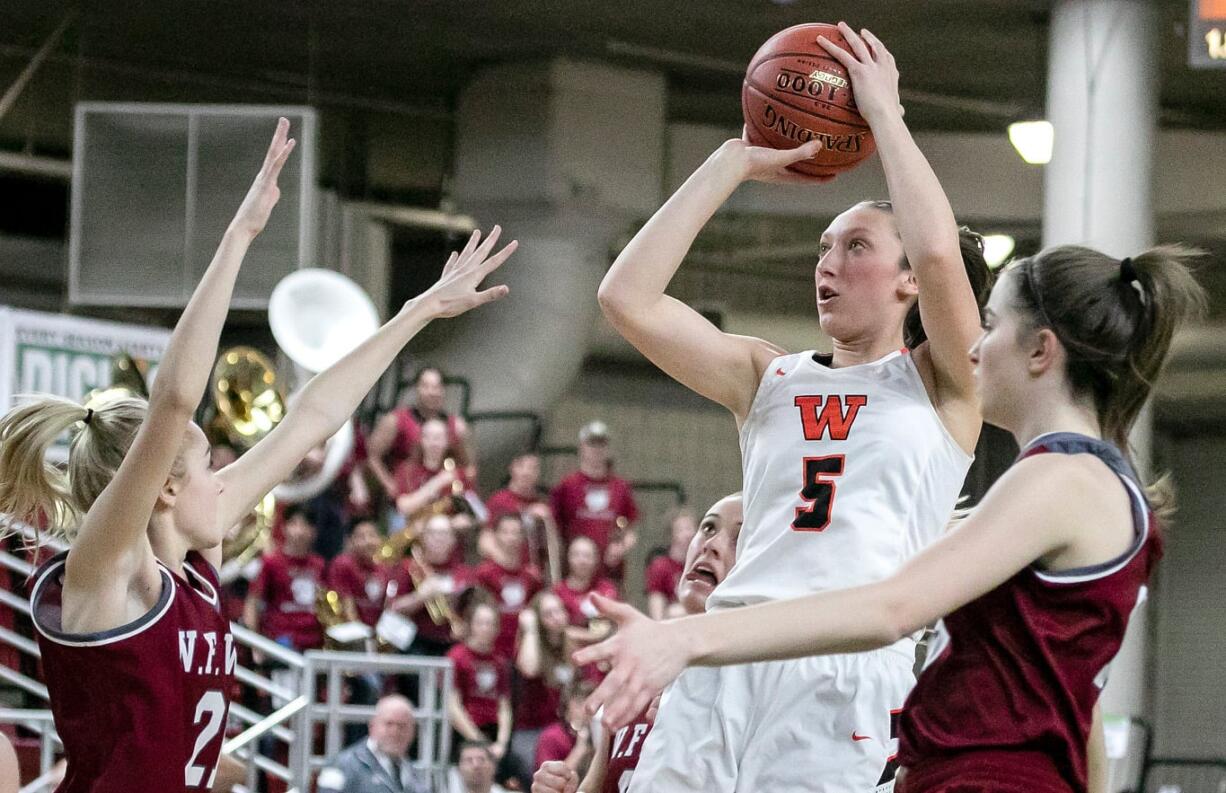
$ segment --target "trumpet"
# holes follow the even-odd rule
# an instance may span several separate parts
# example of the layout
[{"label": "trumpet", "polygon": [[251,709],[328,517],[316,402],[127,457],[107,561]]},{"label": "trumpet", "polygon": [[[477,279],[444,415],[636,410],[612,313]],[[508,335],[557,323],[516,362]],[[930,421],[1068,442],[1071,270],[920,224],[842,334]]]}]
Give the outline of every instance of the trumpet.
[{"label": "trumpet", "polygon": [[[458,636],[460,626],[450,600],[450,593],[441,593],[424,600],[424,606],[432,622],[437,625],[449,624],[453,634]],[[410,576],[413,582],[415,589],[419,590],[427,578],[431,575],[429,567],[421,557],[420,548],[416,542],[410,546],[410,553],[414,564],[409,566]]]},{"label": "trumpet", "polygon": [[[417,539],[417,526],[426,519],[432,516],[446,513],[453,508],[455,498],[462,498],[465,489],[463,481],[457,478],[453,481],[447,494],[420,508],[411,514],[405,516],[405,525],[402,530],[388,537],[375,559],[390,563],[403,556],[405,552]],[[443,460],[443,471],[454,472],[458,464],[454,458],[448,457]]]}]

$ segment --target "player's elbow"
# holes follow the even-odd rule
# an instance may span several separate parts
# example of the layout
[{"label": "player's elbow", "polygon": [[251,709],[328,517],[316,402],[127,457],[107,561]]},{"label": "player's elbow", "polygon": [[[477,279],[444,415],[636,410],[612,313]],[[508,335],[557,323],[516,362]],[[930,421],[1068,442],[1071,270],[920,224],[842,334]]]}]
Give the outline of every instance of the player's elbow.
[{"label": "player's elbow", "polygon": [[613,276],[609,274],[603,280],[598,290],[597,298],[603,314],[611,322],[616,323],[618,319],[625,317],[630,311],[630,302],[623,288],[618,284]]}]

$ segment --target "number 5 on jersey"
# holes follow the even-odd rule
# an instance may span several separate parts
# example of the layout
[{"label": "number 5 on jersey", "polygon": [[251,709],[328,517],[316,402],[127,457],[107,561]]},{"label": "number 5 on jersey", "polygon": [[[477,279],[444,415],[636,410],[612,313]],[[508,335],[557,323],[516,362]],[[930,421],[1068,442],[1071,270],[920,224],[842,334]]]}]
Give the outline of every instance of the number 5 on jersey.
[{"label": "number 5 on jersey", "polygon": [[791,525],[794,531],[821,532],[830,524],[831,512],[837,487],[833,479],[844,472],[844,455],[804,458],[804,486],[800,492],[800,496],[808,505],[796,508],[796,516]]}]

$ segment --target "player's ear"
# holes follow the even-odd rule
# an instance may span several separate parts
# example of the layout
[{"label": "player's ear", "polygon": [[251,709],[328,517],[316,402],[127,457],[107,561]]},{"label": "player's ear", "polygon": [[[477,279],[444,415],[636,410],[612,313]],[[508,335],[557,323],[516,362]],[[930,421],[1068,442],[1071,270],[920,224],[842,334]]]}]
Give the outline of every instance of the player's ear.
[{"label": "player's ear", "polygon": [[172,475],[168,477],[166,481],[159,492],[157,500],[155,504],[155,510],[169,510],[174,508],[178,496],[181,492],[182,488],[182,484],[181,479]]}]

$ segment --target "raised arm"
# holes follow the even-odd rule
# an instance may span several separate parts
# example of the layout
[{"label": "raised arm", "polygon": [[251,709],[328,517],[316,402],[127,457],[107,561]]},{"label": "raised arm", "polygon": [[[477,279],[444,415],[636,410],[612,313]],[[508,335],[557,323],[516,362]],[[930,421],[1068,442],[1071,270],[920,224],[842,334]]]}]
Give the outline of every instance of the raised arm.
[{"label": "raised arm", "polygon": [[1069,459],[1045,460],[1034,458],[1018,463],[1003,476],[968,519],[885,580],[874,584],[656,623],[625,605],[594,596],[597,606],[619,624],[616,636],[574,654],[576,665],[611,661],[613,670],[588,701],[590,713],[603,704],[606,725],[613,729],[623,726],[688,665],[714,666],[830,654],[861,652],[887,646],[1000,585],[1032,562],[1064,549],[1100,517],[1106,501],[1085,495],[1103,487],[1101,480],[1086,476],[1084,467]]},{"label": "raised arm", "polygon": [[371,337],[331,367],[315,376],[303,389],[281,423],[255,447],[219,473],[225,486],[217,513],[221,526],[231,526],[254,506],[260,498],[289,475],[308,451],[334,434],[346,421],[403,347],[431,320],[456,316],[506,295],[509,289],[502,285],[479,291],[479,284],[509,257],[518,245],[514,241],[492,254],[501,231],[497,225],[483,242],[479,231],[474,232],[464,249],[451,255],[438,282],[423,294],[407,302],[400,312]]},{"label": "raised arm", "polygon": [[760,339],[724,333],[684,303],[664,293],[700,230],[741,183],[750,179],[766,181],[816,181],[784,170],[790,164],[813,156],[820,146],[816,141],[786,152],[750,146],[738,139],[722,144],[654,215],[619,255],[600,286],[598,297],[605,316],[624,338],[674,379],[698,393],[729,408],[741,421],[747,412],[755,394],[759,378],[770,360],[784,351]]},{"label": "raised arm", "polygon": [[195,410],[205,391],[239,268],[251,242],[262,231],[279,196],[276,180],[294,145],[287,120],[281,119],[253,184],[222,238],[221,244],[176,325],[150,392],[147,414],[113,479],[98,497],[81,524],[66,563],[64,626],[74,633],[112,628],[124,621],[129,588],[139,576],[143,592],[160,592],[157,568],[146,532],[154,507],[170,475]]},{"label": "raised arm", "polygon": [[859,35],[843,22],[839,28],[851,48],[851,53],[821,37],[820,44],[849,71],[858,108],[871,127],[883,168],[903,248],[919,286],[919,305],[933,367],[938,402],[951,401],[976,404],[972,371],[967,354],[979,333],[980,320],[977,302],[962,261],[958,229],[952,208],[932,168],[916,144],[904,122],[898,94],[898,73],[892,53],[870,32],[864,29]]}]

